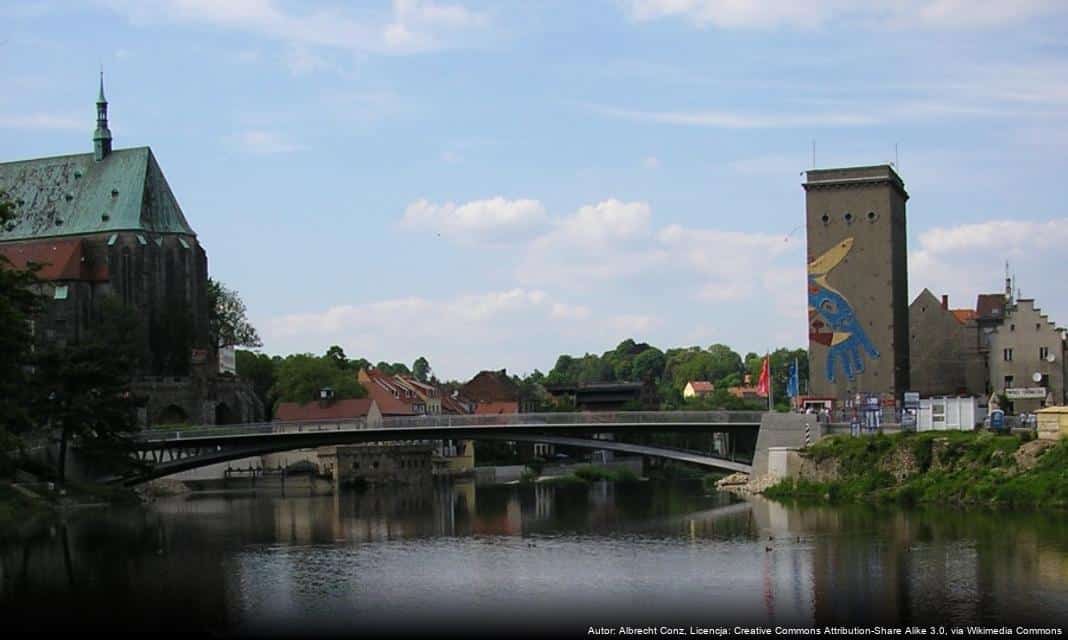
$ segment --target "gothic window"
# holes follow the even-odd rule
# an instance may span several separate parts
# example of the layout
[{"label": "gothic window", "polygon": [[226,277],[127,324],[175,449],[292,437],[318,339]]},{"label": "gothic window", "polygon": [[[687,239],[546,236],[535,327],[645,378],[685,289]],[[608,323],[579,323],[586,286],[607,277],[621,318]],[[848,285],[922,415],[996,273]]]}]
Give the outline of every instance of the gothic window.
[{"label": "gothic window", "polygon": [[129,246],[123,248],[121,260],[121,269],[122,297],[124,304],[130,304],[132,300],[133,277],[131,261],[131,254]]}]

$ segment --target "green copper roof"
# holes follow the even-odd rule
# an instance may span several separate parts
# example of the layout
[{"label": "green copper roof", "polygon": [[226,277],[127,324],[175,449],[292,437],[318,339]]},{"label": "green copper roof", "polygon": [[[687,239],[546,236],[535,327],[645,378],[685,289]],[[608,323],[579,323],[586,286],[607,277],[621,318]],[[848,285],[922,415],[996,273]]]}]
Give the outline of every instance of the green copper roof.
[{"label": "green copper roof", "polygon": [[117,231],[138,231],[194,235],[149,147],[114,150],[98,162],[92,153],[0,163],[0,189],[15,206],[16,219],[0,230],[0,242]]}]

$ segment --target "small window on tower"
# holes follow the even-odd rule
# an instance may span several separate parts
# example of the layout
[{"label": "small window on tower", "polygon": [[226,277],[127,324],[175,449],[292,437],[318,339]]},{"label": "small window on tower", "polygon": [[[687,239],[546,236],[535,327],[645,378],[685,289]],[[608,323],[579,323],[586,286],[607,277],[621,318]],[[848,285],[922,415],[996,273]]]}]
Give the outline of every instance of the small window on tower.
[{"label": "small window on tower", "polygon": [[829,224],[830,220],[830,216],[826,213],[821,216],[821,220],[825,225]]},{"label": "small window on tower", "polygon": [[877,220],[878,216],[874,211],[869,211],[866,215],[868,221],[870,222],[874,222]]},{"label": "small window on tower", "polygon": [[853,214],[849,212],[846,212],[844,216],[845,221],[847,224],[851,224],[853,220]]}]

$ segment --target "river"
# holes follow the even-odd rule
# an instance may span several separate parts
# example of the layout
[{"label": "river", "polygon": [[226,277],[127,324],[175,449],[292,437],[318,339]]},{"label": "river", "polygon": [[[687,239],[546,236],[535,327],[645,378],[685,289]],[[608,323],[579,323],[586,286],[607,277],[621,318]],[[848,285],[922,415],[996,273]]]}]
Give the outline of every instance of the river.
[{"label": "river", "polygon": [[637,484],[548,485],[476,487],[466,482],[313,495],[308,490],[206,493],[163,499],[143,508],[90,509],[67,515],[62,521],[16,523],[0,528],[0,605],[5,629],[201,630],[226,635],[315,635],[423,631],[439,636],[555,631],[585,636],[589,627],[651,626],[916,624],[921,625],[1063,625],[1068,615],[1068,525],[1064,514],[787,506],[760,498],[741,500],[723,493],[706,494],[696,482],[649,482]]}]

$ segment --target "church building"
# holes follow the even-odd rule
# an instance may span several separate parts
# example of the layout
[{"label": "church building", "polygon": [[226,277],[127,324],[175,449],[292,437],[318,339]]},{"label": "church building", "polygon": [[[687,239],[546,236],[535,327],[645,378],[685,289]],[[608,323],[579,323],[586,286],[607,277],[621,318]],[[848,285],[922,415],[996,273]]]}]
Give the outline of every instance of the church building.
[{"label": "church building", "polygon": [[141,322],[141,334],[130,338],[139,341],[140,365],[134,390],[149,399],[140,416],[142,424],[179,423],[208,424],[254,421],[262,418],[262,408],[249,386],[230,375],[220,375],[209,332],[208,259],[149,146],[113,150],[108,121],[108,108],[101,76],[92,152],[0,163],[0,194],[14,206],[15,217],[0,229],[0,252],[19,269],[31,263],[43,265],[37,275],[44,281],[49,303],[33,329],[43,342],[61,345],[75,343],[92,333],[105,299],[111,297],[132,309]]}]

